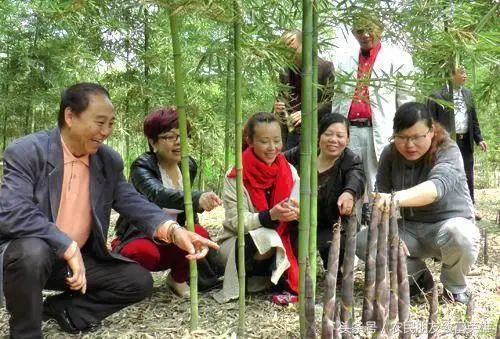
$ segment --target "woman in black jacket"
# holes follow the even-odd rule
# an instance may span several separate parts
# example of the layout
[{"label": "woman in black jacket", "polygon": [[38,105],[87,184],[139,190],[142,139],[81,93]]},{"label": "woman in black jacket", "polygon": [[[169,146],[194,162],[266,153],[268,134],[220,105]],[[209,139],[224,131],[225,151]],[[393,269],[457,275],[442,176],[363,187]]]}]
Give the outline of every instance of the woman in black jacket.
[{"label": "woman in black jacket", "polygon": [[[317,157],[318,183],[317,228],[317,247],[326,270],[330,242],[332,238],[332,227],[338,220],[339,216],[344,217],[352,214],[356,202],[364,193],[365,178],[361,158],[346,147],[349,141],[349,123],[345,117],[337,113],[333,113],[323,117],[319,125],[318,133],[319,137],[318,145],[319,153]],[[287,160],[299,170],[300,155],[298,146],[284,153]],[[340,265],[343,258],[343,250],[344,236],[342,232],[341,242]]]},{"label": "woman in black jacket", "polygon": [[[135,188],[149,200],[170,213],[177,215],[177,220],[180,225],[185,225],[186,219],[184,211],[184,194],[180,166],[181,154],[177,112],[174,107],[156,109],[146,117],[144,123],[144,133],[148,139],[150,151],[139,156],[132,164],[130,174],[130,179]],[[189,287],[187,283],[189,272],[189,264],[184,252],[174,245],[155,242],[150,240],[133,225],[120,218],[117,223],[117,237],[112,243],[113,250],[136,261],[151,271],[172,270],[167,279],[167,283],[178,296],[189,296]],[[196,212],[209,211],[222,204],[221,200],[214,192],[202,192],[192,190],[193,207],[195,214],[195,232],[209,239],[209,233],[197,223]],[[207,259],[199,263],[200,271],[200,284],[209,285],[199,287],[207,287],[215,283],[222,268],[218,267],[217,252],[209,251]],[[191,184],[196,176],[197,166],[193,158],[189,158],[189,167]]]}]

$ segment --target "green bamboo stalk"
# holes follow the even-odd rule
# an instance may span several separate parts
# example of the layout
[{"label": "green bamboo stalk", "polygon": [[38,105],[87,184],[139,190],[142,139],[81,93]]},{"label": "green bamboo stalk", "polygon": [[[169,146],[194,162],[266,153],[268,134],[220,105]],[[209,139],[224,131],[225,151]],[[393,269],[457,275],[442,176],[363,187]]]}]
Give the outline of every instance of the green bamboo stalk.
[{"label": "green bamboo stalk", "polygon": [[341,219],[339,218],[338,222],[333,225],[333,235],[328,257],[328,268],[325,279],[324,305],[322,323],[322,339],[330,339],[333,335],[335,306],[337,277],[339,261],[340,245],[340,239]]},{"label": "green bamboo stalk", "polygon": [[305,306],[306,329],[306,333],[305,338],[310,339],[316,338],[315,323],[315,309],[314,292],[313,281],[311,275],[310,269],[309,260],[306,260],[306,266],[305,289],[305,300],[306,308]]},{"label": "green bamboo stalk", "polygon": [[313,282],[313,299],[315,299],[316,282],[317,262],[316,256],[317,254],[317,206],[318,192],[317,188],[318,184],[317,161],[318,129],[318,110],[317,99],[318,93],[317,89],[318,77],[318,34],[317,29],[318,23],[317,0],[313,0],[313,20],[312,63],[312,98],[311,100],[313,107],[311,114],[311,177],[310,218],[309,252],[309,260],[312,280]]},{"label": "green bamboo stalk", "polygon": [[[185,212],[188,230],[194,231],[194,219],[190,181],[188,155],[189,155],[187,139],[187,119],[185,110],[184,91],[183,85],[184,81],[184,74],[182,64],[182,59],[181,48],[179,38],[179,33],[181,24],[178,12],[174,14],[170,11],[170,25],[172,40],[172,44],[174,64],[175,90],[175,100],[178,113],[179,126],[181,146],[181,169],[183,178],[184,196]],[[197,276],[197,266],[195,261],[190,260],[190,296],[191,312],[190,327],[192,331],[198,329],[198,305]]]},{"label": "green bamboo stalk", "polygon": [[244,228],[243,183],[242,179],[243,175],[242,154],[242,132],[243,128],[241,103],[242,99],[241,90],[242,78],[241,55],[241,29],[242,7],[241,0],[233,0],[234,10],[234,20],[233,24],[234,32],[233,42],[234,46],[234,93],[235,97],[234,101],[235,117],[235,154],[237,206],[238,222],[237,228],[238,230],[238,267],[239,289],[239,310],[238,333],[240,338],[245,337],[245,314],[246,310],[245,299],[245,257]]},{"label": "green bamboo stalk", "polygon": [[[353,298],[354,286],[354,266],[356,243],[357,221],[357,216],[354,214],[349,217],[346,233],[345,244],[345,248],[342,269],[343,274],[341,291],[342,295],[341,306],[341,313],[340,315],[342,323],[348,328],[352,328],[353,322],[353,316],[354,302]],[[351,332],[347,331],[342,334],[342,338],[351,338],[353,337]]]},{"label": "green bamboo stalk", "polygon": [[437,329],[436,328],[438,316],[438,293],[437,284],[434,284],[433,288],[432,289],[432,298],[429,306],[428,329],[428,339],[434,339],[438,337]]},{"label": "green bamboo stalk", "polygon": [[303,31],[301,93],[301,130],[302,132],[300,146],[300,177],[305,179],[300,181],[300,208],[299,231],[299,254],[298,258],[299,268],[299,307],[300,337],[304,338],[306,333],[305,320],[305,269],[309,246],[310,214],[310,201],[311,191],[310,187],[311,169],[311,138],[312,82],[312,0],[302,0],[303,11],[302,30]]},{"label": "green bamboo stalk", "polygon": [[[373,304],[375,297],[375,260],[377,248],[376,244],[378,236],[378,226],[380,222],[381,216],[380,210],[376,208],[372,208],[370,224],[368,231],[365,258],[365,277],[362,316],[361,322],[366,325],[367,322],[373,320]],[[378,199],[376,197],[373,202],[373,206],[377,203]]]},{"label": "green bamboo stalk", "polygon": [[225,110],[226,114],[225,115],[225,127],[224,150],[224,175],[228,171],[229,167],[230,149],[230,136],[229,131],[230,127],[231,105],[232,94],[231,89],[231,72],[232,62],[231,57],[228,57],[226,71],[226,97]]},{"label": "green bamboo stalk", "polygon": [[389,232],[389,241],[390,245],[389,260],[390,284],[390,292],[389,315],[389,319],[387,328],[389,337],[391,337],[393,329],[395,328],[397,322],[398,312],[398,286],[397,277],[398,255],[399,237],[398,232],[397,211],[397,207],[393,200],[391,204]]},{"label": "green bamboo stalk", "polygon": [[376,324],[376,331],[373,337],[385,337],[385,327],[387,316],[388,307],[387,292],[387,281],[386,277],[387,267],[387,242],[389,223],[389,211],[385,208],[382,214],[382,221],[378,231],[377,247],[376,266],[375,298],[374,305],[374,316]]}]

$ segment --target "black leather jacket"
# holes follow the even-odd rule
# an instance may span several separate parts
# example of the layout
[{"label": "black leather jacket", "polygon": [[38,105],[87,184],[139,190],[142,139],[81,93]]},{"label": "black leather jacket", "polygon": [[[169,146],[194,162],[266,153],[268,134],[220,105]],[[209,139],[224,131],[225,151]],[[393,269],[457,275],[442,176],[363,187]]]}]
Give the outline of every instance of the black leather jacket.
[{"label": "black leather jacket", "polygon": [[[162,208],[169,208],[173,209],[184,210],[184,193],[182,190],[167,188],[163,185],[156,155],[152,152],[146,152],[141,155],[132,163],[130,173],[130,180],[136,190],[146,197],[150,201]],[[141,231],[132,224],[127,222],[121,217],[117,220],[116,233],[121,240],[120,248],[131,240],[145,236]],[[202,212],[199,205],[200,196],[204,192],[192,190],[192,195],[195,224],[197,220],[196,212]],[[197,165],[193,158],[189,157],[189,164],[190,180],[192,185],[197,173]],[[178,224],[184,225],[186,220],[185,213],[180,213],[177,218]]]},{"label": "black leather jacket", "polygon": [[[328,170],[328,178],[318,188],[318,208],[317,212],[318,216],[318,229],[326,227],[331,228],[334,223],[338,221],[339,213],[337,203],[338,198],[343,192],[348,191],[354,195],[355,202],[364,194],[365,176],[363,169],[362,162],[359,156],[354,153],[347,147],[337,160],[332,168]],[[283,153],[288,160],[299,172],[300,158],[299,147],[297,146]]]}]

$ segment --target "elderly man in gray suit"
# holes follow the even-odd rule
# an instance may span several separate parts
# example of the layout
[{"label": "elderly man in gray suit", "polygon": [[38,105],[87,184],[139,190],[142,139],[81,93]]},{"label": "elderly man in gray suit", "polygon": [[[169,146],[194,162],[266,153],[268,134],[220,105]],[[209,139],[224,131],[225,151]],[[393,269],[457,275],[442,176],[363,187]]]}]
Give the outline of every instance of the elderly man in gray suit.
[{"label": "elderly man in gray suit", "polygon": [[[9,320],[11,338],[42,338],[41,320],[55,319],[63,331],[70,333],[84,332],[95,329],[105,317],[150,295],[152,290],[152,278],[149,272],[138,264],[108,250],[106,246],[111,210],[113,208],[136,225],[143,225],[145,233],[160,242],[173,243],[185,251],[188,258],[194,260],[202,258],[210,247],[219,248],[216,244],[179,226],[174,218],[143,198],[125,179],[123,173],[123,162],[119,154],[102,143],[111,133],[115,118],[114,109],[106,89],[97,84],[81,83],[68,88],[62,93],[57,128],[28,135],[12,142],[4,152],[4,177],[0,192],[0,263],[3,268],[3,283]],[[64,293],[47,297],[43,302],[42,289],[60,290]]]}]

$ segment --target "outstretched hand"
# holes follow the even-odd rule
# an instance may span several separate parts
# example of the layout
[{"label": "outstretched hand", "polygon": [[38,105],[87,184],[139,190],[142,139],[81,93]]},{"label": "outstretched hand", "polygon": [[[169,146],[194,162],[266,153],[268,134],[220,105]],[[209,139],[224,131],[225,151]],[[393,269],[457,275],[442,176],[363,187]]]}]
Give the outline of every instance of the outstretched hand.
[{"label": "outstretched hand", "polygon": [[168,221],[158,227],[154,234],[154,238],[167,243],[172,243],[181,249],[187,252],[186,258],[190,260],[198,260],[204,258],[208,252],[209,247],[218,250],[219,246],[214,242],[195,233],[187,230],[176,223],[177,222]]},{"label": "outstretched hand", "polygon": [[219,246],[214,242],[195,233],[187,230],[181,227],[175,231],[175,245],[181,249],[187,252],[186,258],[190,260],[198,260],[204,258],[208,252],[209,247],[218,250]]},{"label": "outstretched hand", "polygon": [[222,200],[213,192],[206,192],[202,194],[201,195],[199,199],[199,206],[205,211],[210,211],[217,207],[222,205]]},{"label": "outstretched hand", "polygon": [[353,194],[347,191],[344,191],[339,197],[337,201],[338,208],[341,216],[342,215],[348,216],[352,214],[354,206],[354,198]]}]

